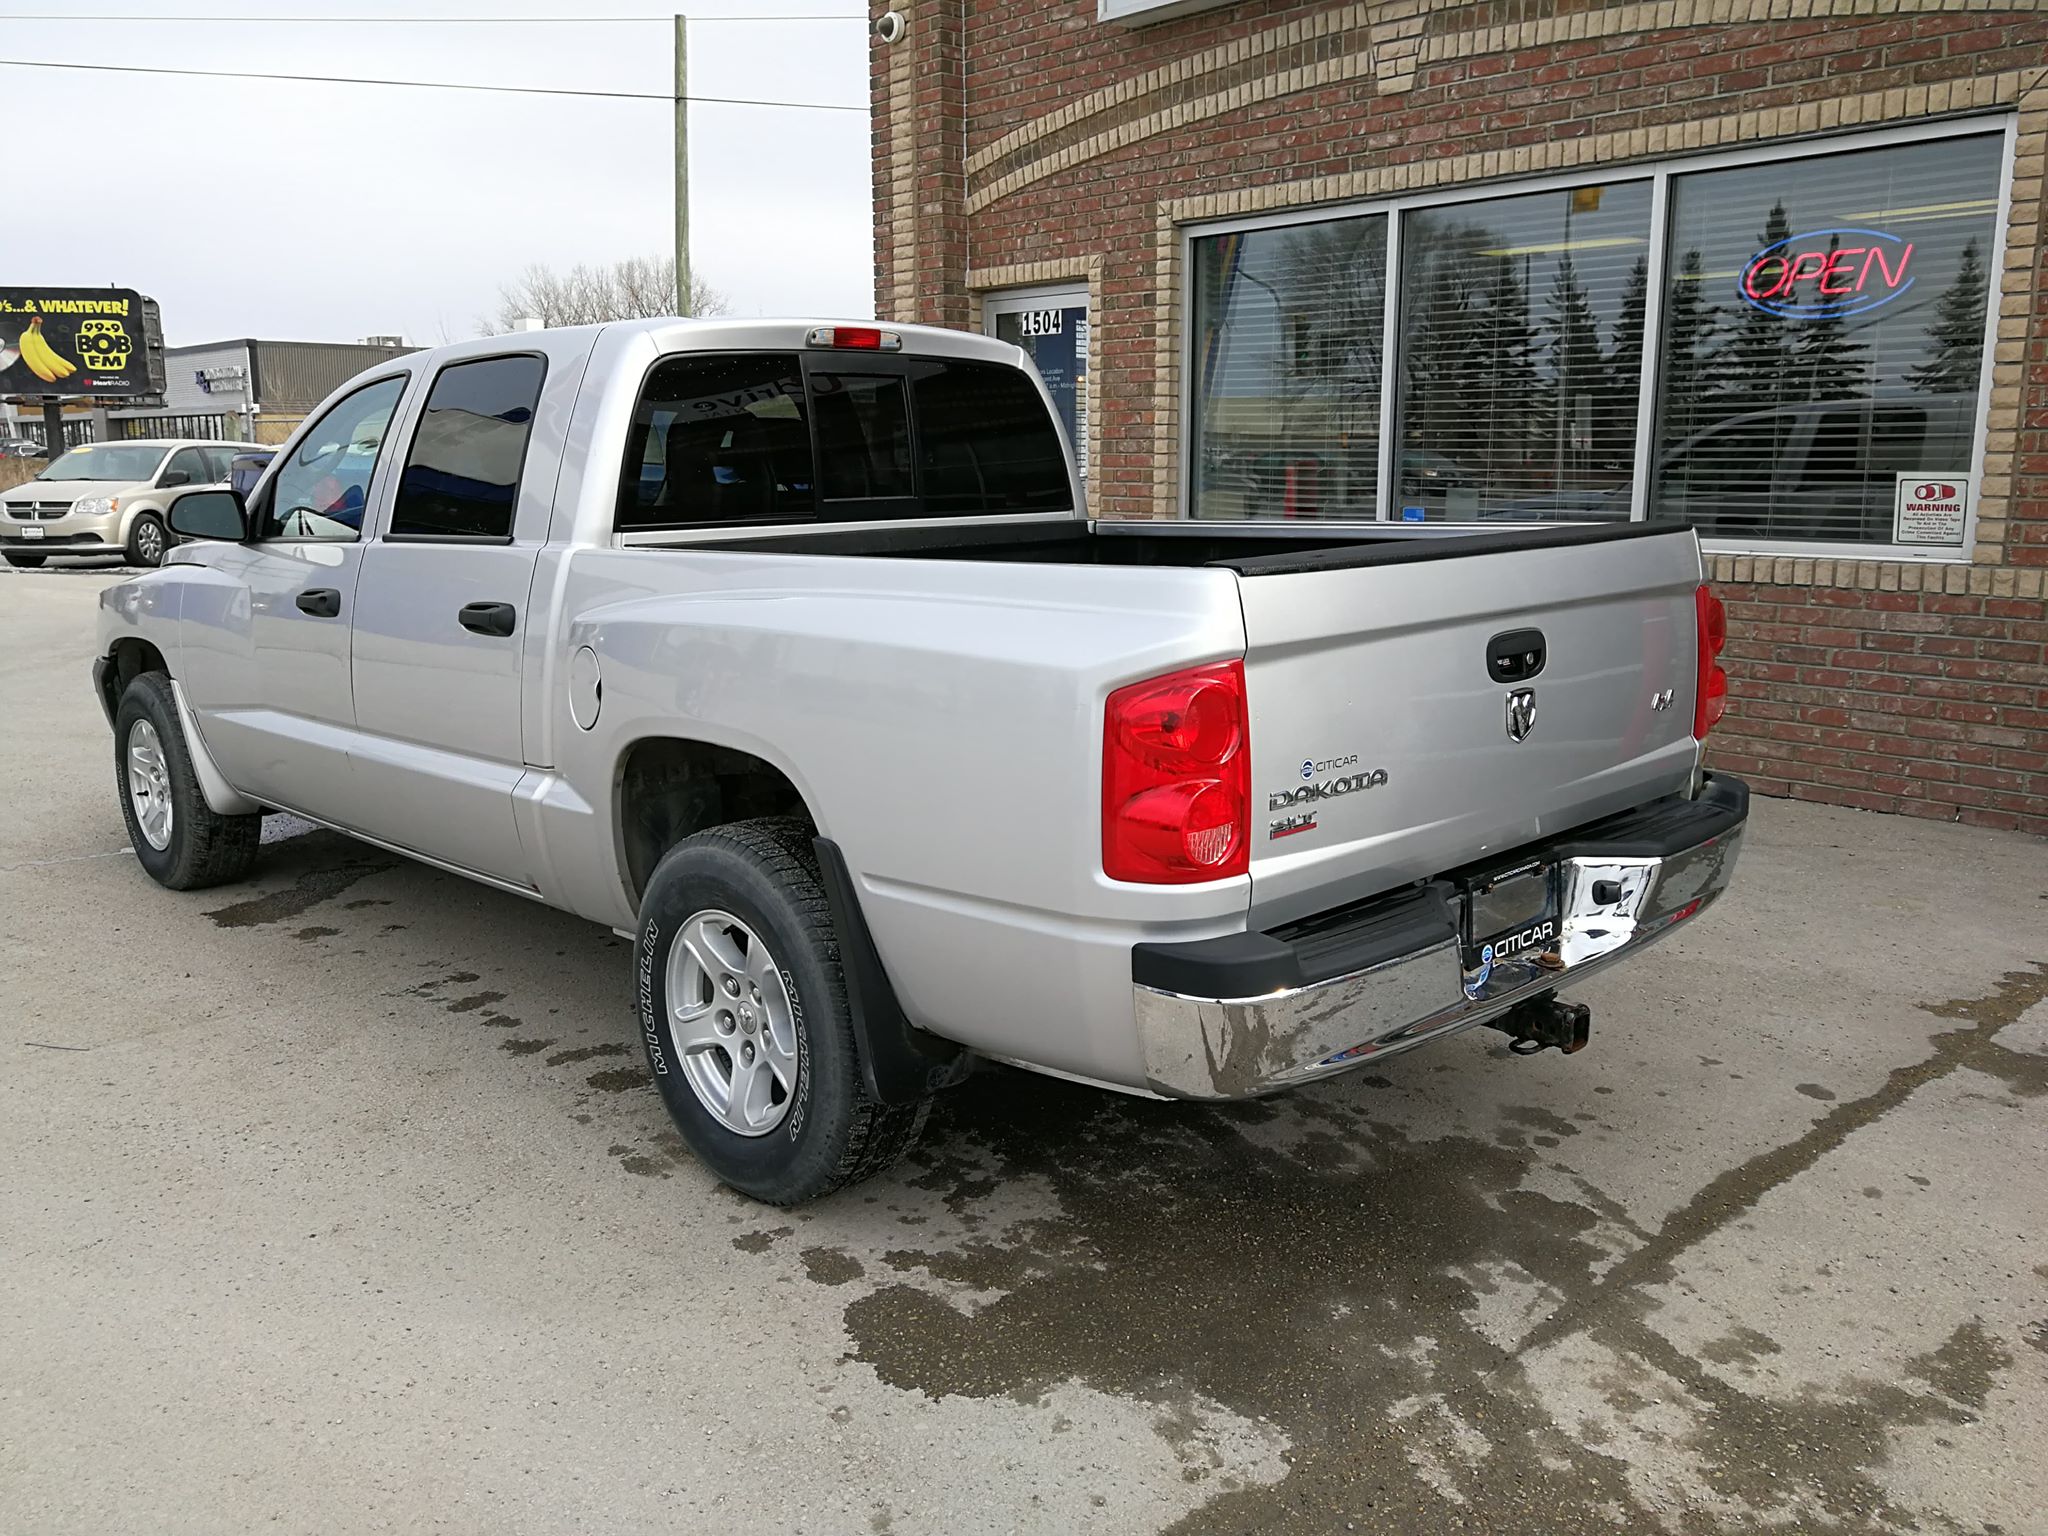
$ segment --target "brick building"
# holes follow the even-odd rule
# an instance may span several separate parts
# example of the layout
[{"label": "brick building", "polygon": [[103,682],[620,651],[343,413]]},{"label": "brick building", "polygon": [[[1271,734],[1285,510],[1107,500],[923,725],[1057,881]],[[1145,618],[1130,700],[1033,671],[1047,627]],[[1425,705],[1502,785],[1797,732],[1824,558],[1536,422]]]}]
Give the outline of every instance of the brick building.
[{"label": "brick building", "polygon": [[876,0],[905,26],[871,55],[879,314],[992,331],[1032,349],[1064,410],[1099,516],[1527,521],[1683,516],[1700,528],[1731,617],[1735,704],[1712,755],[1768,792],[2048,834],[2048,278],[2042,192],[2048,137],[2048,5],[2030,0],[1679,0],[1615,5],[1425,0]]}]

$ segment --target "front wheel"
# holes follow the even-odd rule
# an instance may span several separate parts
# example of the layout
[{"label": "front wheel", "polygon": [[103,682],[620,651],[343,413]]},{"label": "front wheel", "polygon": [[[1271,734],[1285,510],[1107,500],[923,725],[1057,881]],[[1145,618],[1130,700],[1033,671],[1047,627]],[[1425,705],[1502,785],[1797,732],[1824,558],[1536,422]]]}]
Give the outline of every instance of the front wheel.
[{"label": "front wheel", "polygon": [[174,890],[200,889],[239,879],[249,871],[258,855],[261,815],[221,815],[208,807],[195,773],[168,677],[158,671],[136,675],[123,694],[115,715],[115,765],[117,786],[132,847],[144,870],[160,884]]},{"label": "front wheel", "polygon": [[865,1091],[831,914],[806,823],[786,817],[736,823],[694,835],[673,848],[657,866],[643,897],[635,949],[639,1020],[650,1071],[677,1126],[702,1163],[731,1187],[772,1205],[799,1204],[888,1168],[915,1142],[930,1101],[900,1107],[880,1104]]},{"label": "front wheel", "polygon": [[127,560],[132,564],[152,568],[160,566],[168,546],[168,540],[163,522],[154,514],[145,512],[136,517],[131,527],[126,546]]},{"label": "front wheel", "polygon": [[42,554],[18,554],[7,551],[5,558],[7,564],[14,568],[27,569],[41,568],[48,556]]}]

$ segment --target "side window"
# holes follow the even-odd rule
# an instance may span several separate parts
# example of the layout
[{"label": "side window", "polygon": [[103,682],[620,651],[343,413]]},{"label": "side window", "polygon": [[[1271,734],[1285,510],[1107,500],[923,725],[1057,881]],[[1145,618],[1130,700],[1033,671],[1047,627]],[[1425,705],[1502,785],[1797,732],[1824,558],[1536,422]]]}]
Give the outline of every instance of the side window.
[{"label": "side window", "polygon": [[815,373],[812,377],[813,402],[817,414],[821,493],[824,500],[859,500],[908,497],[914,493],[907,407],[902,377],[843,373]]},{"label": "side window", "polygon": [[337,403],[304,435],[272,483],[266,505],[260,509],[258,539],[311,539],[353,541],[359,538],[369,487],[391,416],[408,380],[399,374],[364,386]]},{"label": "side window", "polygon": [[172,455],[159,479],[161,486],[205,484],[216,478],[211,473],[201,450],[197,448],[185,448]]},{"label": "side window", "polygon": [[230,466],[237,450],[224,446],[215,446],[200,450],[206,466],[208,483],[226,483],[230,477]]},{"label": "side window", "polygon": [[801,368],[796,356],[773,354],[694,354],[669,358],[650,372],[629,433],[615,525],[620,530],[806,520],[815,507],[812,456]]},{"label": "side window", "polygon": [[264,471],[274,456],[268,452],[247,454],[231,454],[227,478],[235,491],[246,498],[252,495]]},{"label": "side window", "polygon": [[397,490],[388,538],[510,539],[518,487],[545,370],[545,359],[527,355],[484,359],[445,367],[435,380],[409,450]]}]

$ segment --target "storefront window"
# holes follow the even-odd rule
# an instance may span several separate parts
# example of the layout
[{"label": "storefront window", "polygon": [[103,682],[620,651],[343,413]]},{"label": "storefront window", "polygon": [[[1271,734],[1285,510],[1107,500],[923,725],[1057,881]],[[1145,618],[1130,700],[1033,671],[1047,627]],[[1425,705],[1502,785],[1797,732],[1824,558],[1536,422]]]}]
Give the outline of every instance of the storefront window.
[{"label": "storefront window", "polygon": [[1898,531],[1903,481],[1957,479],[1972,467],[2003,140],[1988,135],[1944,138],[1846,153],[1770,161],[1673,177],[1659,372],[1658,425],[1647,515],[1691,520],[1704,535],[1761,540],[1946,543],[1962,547],[1962,502],[1924,538]]},{"label": "storefront window", "polygon": [[[1689,519],[1704,536],[1756,548],[1812,543],[1960,554],[1969,532],[2006,134],[1973,126],[1842,148],[1757,149],[1702,168],[1644,167],[1619,180],[1492,197],[1420,200],[1380,211],[1197,236],[1190,242],[1190,515],[1202,518],[1318,518],[1513,522]],[[1390,222],[1397,258],[1394,335],[1385,338]]]},{"label": "storefront window", "polygon": [[1194,242],[1192,514],[1201,518],[1376,518],[1388,228],[1384,215],[1202,238]]},{"label": "storefront window", "polygon": [[1638,180],[1427,208],[1404,215],[1399,373],[1401,388],[1395,517],[1411,520],[1627,518],[1639,395],[1650,234],[1651,183]]}]

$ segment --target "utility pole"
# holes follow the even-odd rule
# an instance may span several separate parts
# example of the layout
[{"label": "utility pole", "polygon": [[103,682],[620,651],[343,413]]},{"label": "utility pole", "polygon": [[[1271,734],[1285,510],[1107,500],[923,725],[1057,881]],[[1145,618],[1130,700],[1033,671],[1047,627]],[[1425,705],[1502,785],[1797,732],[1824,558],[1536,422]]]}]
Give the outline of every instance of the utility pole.
[{"label": "utility pole", "polygon": [[675,178],[674,201],[675,225],[674,243],[678,315],[691,315],[691,272],[689,242],[687,32],[687,17],[677,13],[674,17],[674,46]]}]

